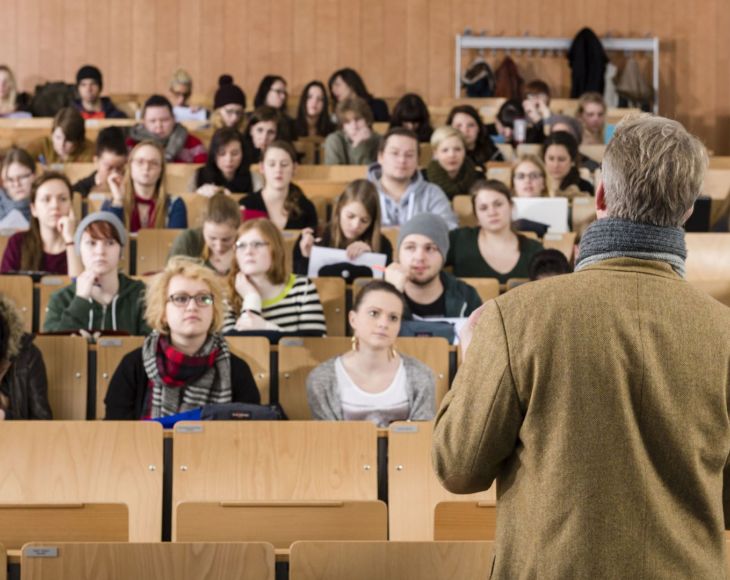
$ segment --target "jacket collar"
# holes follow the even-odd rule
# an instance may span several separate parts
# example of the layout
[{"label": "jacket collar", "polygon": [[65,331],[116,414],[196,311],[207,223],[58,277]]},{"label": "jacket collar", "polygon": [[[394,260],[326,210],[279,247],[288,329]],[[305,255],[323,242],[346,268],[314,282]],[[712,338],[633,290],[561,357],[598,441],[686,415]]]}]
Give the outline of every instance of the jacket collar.
[{"label": "jacket collar", "polygon": [[626,257],[620,257],[603,260],[587,266],[576,274],[589,271],[604,270],[619,271],[639,273],[658,276],[666,278],[681,280],[682,279],[672,268],[668,263],[660,261]]}]

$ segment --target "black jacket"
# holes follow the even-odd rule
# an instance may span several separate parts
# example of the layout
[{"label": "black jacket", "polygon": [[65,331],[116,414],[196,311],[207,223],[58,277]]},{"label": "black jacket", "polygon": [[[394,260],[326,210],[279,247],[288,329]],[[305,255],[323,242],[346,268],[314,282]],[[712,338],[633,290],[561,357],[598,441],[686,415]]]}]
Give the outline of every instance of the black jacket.
[{"label": "black jacket", "polygon": [[570,98],[578,98],[586,92],[597,92],[603,95],[605,69],[608,62],[608,58],[600,40],[590,28],[583,28],[575,37],[568,52],[568,58],[571,69],[572,86]]},{"label": "black jacket", "polygon": [[[145,372],[141,347],[124,356],[113,376],[105,399],[106,411],[105,420],[137,420],[141,419],[145,411],[146,398],[149,390],[149,379]],[[249,366],[241,359],[230,353],[232,388],[232,402],[238,402],[260,404],[260,395]]]},{"label": "black jacket", "polygon": [[13,360],[11,365],[1,381],[0,390],[10,398],[10,409],[6,411],[6,419],[17,419],[28,420],[35,419],[48,420],[52,419],[52,413],[49,405],[47,393],[48,389],[45,365],[40,351],[32,342],[32,335],[24,334],[21,340],[20,351]]},{"label": "black jacket", "polygon": [[[109,97],[101,97],[101,107],[106,119],[107,118],[116,118],[118,119],[127,118],[127,115],[116,107]],[[75,108],[80,112],[84,112],[84,109],[80,99],[78,99],[73,102]]]}]

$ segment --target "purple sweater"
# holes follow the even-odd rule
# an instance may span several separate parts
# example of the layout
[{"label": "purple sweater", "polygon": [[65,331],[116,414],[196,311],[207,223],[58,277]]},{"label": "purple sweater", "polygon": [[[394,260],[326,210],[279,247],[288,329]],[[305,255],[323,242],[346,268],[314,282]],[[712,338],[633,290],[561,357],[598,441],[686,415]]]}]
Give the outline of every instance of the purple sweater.
[{"label": "purple sweater", "polygon": [[[21,268],[22,242],[27,232],[18,232],[11,236],[8,241],[2,260],[0,267],[0,273],[4,274],[19,271]],[[50,254],[43,252],[39,271],[62,275],[66,275],[68,271],[67,264],[67,257],[66,250],[58,254]]]}]

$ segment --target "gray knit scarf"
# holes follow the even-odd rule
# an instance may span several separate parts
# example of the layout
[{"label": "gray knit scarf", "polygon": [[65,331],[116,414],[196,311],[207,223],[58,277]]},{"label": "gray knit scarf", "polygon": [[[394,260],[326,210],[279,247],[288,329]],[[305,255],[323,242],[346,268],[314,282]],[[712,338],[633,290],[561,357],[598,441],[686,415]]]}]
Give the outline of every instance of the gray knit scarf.
[{"label": "gray knit scarf", "polygon": [[664,227],[647,224],[643,224],[616,218],[604,218],[593,222],[585,231],[580,242],[579,257],[574,270],[578,271],[592,264],[611,258],[626,257],[667,262],[681,278],[685,276],[685,262],[687,255],[683,229],[676,227]]},{"label": "gray knit scarf", "polygon": [[158,365],[158,344],[160,336],[159,332],[155,331],[146,337],[142,349],[143,363],[146,374],[152,386],[150,417],[155,418],[172,415],[213,403],[228,403],[232,401],[230,354],[227,343],[220,333],[212,333],[195,356],[208,356],[215,348],[219,349],[214,365],[195,380],[180,388],[169,387],[163,382]]},{"label": "gray knit scarf", "polygon": [[179,123],[175,123],[173,130],[169,137],[163,141],[156,135],[150,132],[141,124],[133,126],[130,131],[130,137],[137,142],[145,140],[150,140],[158,143],[165,148],[165,160],[169,162],[175,159],[183,148],[187,140],[188,132],[186,128]]}]

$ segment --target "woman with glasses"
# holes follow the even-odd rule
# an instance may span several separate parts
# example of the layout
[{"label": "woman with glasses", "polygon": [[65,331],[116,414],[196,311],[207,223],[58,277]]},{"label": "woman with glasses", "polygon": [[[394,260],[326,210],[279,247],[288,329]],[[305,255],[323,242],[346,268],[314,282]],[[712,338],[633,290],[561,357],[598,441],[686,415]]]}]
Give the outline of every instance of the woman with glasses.
[{"label": "woman with glasses", "polygon": [[113,199],[105,201],[101,210],[113,212],[123,223],[130,233],[135,233],[144,228],[187,228],[187,214],[184,202],[180,197],[172,201],[169,197],[164,187],[165,171],[165,162],[164,151],[155,141],[141,141],[130,152],[125,175],[113,174],[107,178]]},{"label": "woman with glasses", "polygon": [[512,192],[515,197],[542,197],[547,195],[547,176],[545,168],[541,159],[534,155],[529,154],[520,156],[513,166],[511,177],[511,182]]},{"label": "woman with glasses", "polygon": [[31,218],[30,207],[30,196],[32,183],[35,176],[36,166],[32,156],[23,149],[19,148],[13,148],[8,151],[2,164],[1,174],[3,187],[0,191],[0,220],[4,220],[14,209],[26,220],[26,228]]},{"label": "woman with glasses", "polygon": [[458,277],[482,277],[497,278],[501,284],[505,284],[509,278],[527,278],[529,274],[529,265],[533,256],[544,248],[540,243],[517,233],[513,226],[511,193],[508,187],[499,180],[479,180],[472,186],[471,193],[472,207],[479,224],[475,227],[463,227],[450,232],[450,244],[446,264],[453,266],[453,274]]},{"label": "woman with glasses", "polygon": [[219,78],[219,86],[214,97],[214,111],[211,117],[211,123],[214,129],[220,129],[225,127],[232,128],[242,133],[244,129],[246,119],[245,115],[246,99],[245,94],[241,88],[233,82],[233,77],[229,75],[221,75]]},{"label": "woman with glasses", "polygon": [[254,107],[257,108],[264,106],[272,107],[280,114],[277,133],[277,138],[287,141],[293,141],[296,137],[297,133],[296,128],[296,121],[288,115],[287,104],[288,93],[286,80],[282,77],[277,75],[266,75],[261,81],[254,99]]},{"label": "woman with glasses", "polygon": [[268,219],[256,219],[245,222],[240,229],[236,247],[236,258],[228,278],[227,296],[228,300],[223,332],[240,331],[275,331],[292,334],[303,332],[325,335],[326,329],[324,313],[315,284],[306,277],[294,275],[287,270],[285,255],[286,251],[282,235],[277,227]]},{"label": "woman with glasses", "polygon": [[213,272],[189,259],[180,257],[169,260],[166,269],[152,280],[147,293],[146,321],[153,330],[145,339],[143,346],[125,356],[114,373],[105,400],[107,420],[138,420],[169,416],[210,404],[237,402],[260,404],[260,395],[249,367],[245,362],[231,353],[225,340],[219,331],[223,316],[223,303],[219,284]]},{"label": "woman with glasses", "polygon": [[80,331],[86,335],[107,331],[120,331],[135,335],[146,335],[150,330],[145,322],[143,302],[145,290],[144,282],[131,279],[118,270],[127,236],[124,226],[116,216],[109,212],[97,212],[88,215],[80,222],[74,237],[74,248],[82,263],[83,269],[74,282],[51,296],[44,325],[43,332]]}]

